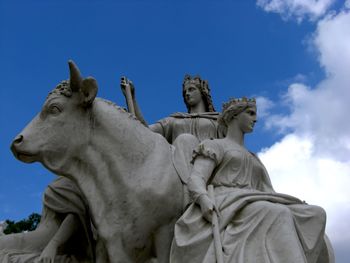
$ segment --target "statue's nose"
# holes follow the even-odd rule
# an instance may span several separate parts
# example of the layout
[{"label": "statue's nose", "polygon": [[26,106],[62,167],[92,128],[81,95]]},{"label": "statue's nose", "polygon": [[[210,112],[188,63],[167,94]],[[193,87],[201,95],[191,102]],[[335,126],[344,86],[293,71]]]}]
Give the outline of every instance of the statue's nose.
[{"label": "statue's nose", "polygon": [[16,157],[17,155],[17,147],[20,146],[20,145],[23,141],[23,137],[22,135],[18,135],[13,141],[10,147],[11,150]]},{"label": "statue's nose", "polygon": [[23,139],[23,135],[18,135],[18,137],[17,135],[15,139],[14,139],[12,144],[14,145],[18,145],[22,143]]},{"label": "statue's nose", "polygon": [[23,137],[24,139],[23,135],[18,135],[13,141],[10,147],[11,150],[16,157],[17,155],[17,147],[19,147],[23,141]]}]

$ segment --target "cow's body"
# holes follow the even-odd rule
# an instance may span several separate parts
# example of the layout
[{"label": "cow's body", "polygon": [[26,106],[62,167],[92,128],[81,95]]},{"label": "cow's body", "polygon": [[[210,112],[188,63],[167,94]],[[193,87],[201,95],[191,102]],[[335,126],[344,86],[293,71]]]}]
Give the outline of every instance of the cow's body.
[{"label": "cow's body", "polygon": [[[159,262],[165,262],[171,242],[171,230],[167,229],[181,213],[182,207],[182,185],[172,163],[172,148],[163,137],[150,131],[128,113],[111,103],[101,99],[95,98],[97,91],[97,84],[92,78],[82,79],[79,72],[71,61],[71,76],[70,83],[64,83],[48,96],[42,111],[23,131],[14,141],[12,148],[18,159],[27,162],[38,161],[54,173],[71,178],[79,187],[83,193],[90,207],[92,220],[98,231],[100,237],[106,246],[110,262],[145,262],[152,257],[152,251],[155,243]],[[163,235],[160,241],[158,236],[159,233]]]}]

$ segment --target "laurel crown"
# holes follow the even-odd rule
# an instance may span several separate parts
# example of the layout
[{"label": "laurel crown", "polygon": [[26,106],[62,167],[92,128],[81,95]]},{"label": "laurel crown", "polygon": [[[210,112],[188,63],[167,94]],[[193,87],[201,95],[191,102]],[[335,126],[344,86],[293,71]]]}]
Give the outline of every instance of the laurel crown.
[{"label": "laurel crown", "polygon": [[203,84],[200,82],[202,82],[200,77],[198,76],[194,76],[192,79],[191,76],[187,75],[186,74],[184,81],[184,86],[187,86],[193,84],[197,86]]},{"label": "laurel crown", "polygon": [[232,106],[237,106],[248,105],[255,106],[256,104],[256,100],[255,98],[251,98],[244,97],[240,98],[231,98],[228,102],[223,104],[223,112]]}]

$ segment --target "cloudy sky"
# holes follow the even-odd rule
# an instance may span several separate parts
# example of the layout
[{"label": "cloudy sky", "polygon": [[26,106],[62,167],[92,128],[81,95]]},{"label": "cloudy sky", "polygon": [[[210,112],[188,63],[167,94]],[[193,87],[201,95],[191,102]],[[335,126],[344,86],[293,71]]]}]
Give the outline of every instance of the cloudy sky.
[{"label": "cloudy sky", "polygon": [[95,76],[99,84],[99,96],[113,101],[121,105],[125,105],[118,85],[120,76],[125,75],[133,80],[137,89],[137,98],[147,121],[151,123],[176,111],[185,111],[181,95],[181,84],[184,73],[199,74],[209,82],[217,111],[221,109],[221,104],[230,97],[253,96],[258,99],[259,120],[255,132],[247,137],[247,147],[260,155],[270,174],[274,186],[277,191],[294,195],[307,202],[324,207],[328,214],[327,231],[336,251],[337,262],[348,262],[350,241],[350,125],[348,114],[350,110],[350,19],[350,1],[320,0],[243,0],[239,1],[221,0],[192,0],[162,1],[120,0],[116,1],[82,0],[31,0],[0,0],[0,74],[1,78],[0,133],[0,221],[6,219],[18,220],[27,217],[31,212],[41,212],[41,198],[44,188],[55,177],[39,164],[23,164],[13,157],[9,148],[12,139],[39,111],[49,91],[60,81],[68,77],[67,61],[72,58],[79,66],[83,74]]}]

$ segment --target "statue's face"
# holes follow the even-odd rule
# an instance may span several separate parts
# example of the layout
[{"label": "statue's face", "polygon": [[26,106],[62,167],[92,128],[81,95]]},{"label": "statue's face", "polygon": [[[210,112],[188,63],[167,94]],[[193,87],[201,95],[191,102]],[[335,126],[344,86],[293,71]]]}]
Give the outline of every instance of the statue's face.
[{"label": "statue's face", "polygon": [[256,107],[248,107],[242,112],[238,114],[236,118],[238,122],[238,125],[242,132],[244,133],[248,133],[252,132],[255,124],[257,120]]},{"label": "statue's face", "polygon": [[28,125],[14,141],[11,148],[16,157],[20,160],[28,163],[38,161],[43,163],[46,167],[50,168],[55,166],[62,161],[71,155],[69,154],[86,143],[88,134],[87,129],[89,121],[88,115],[89,111],[82,107],[79,102],[79,96],[76,91],[70,98],[62,95],[53,94],[49,95],[41,111]]},{"label": "statue's face", "polygon": [[69,61],[70,72],[69,89],[65,80],[66,85],[60,84],[48,96],[42,110],[13,141],[11,148],[16,158],[24,162],[32,162],[39,161],[47,168],[57,173],[60,173],[60,168],[68,167],[69,161],[75,160],[82,148],[86,147],[90,136],[91,126],[91,120],[92,104],[96,96],[98,87],[95,79],[90,77],[83,79],[79,71],[73,61]]},{"label": "statue's face", "polygon": [[184,87],[184,94],[185,100],[187,105],[191,107],[198,105],[202,100],[202,96],[201,92],[198,87],[197,87],[193,84],[189,85]]}]

